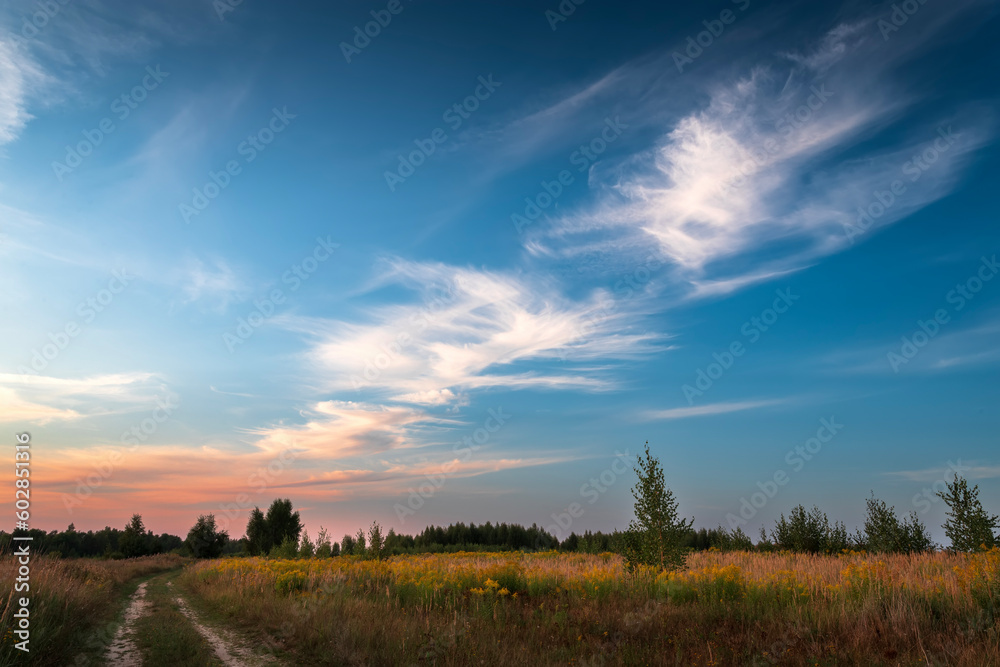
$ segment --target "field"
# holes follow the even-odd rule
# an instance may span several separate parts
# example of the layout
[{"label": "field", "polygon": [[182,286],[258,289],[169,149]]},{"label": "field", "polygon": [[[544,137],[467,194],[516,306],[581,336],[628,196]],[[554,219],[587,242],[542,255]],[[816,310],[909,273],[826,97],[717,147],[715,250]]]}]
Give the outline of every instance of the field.
[{"label": "field", "polygon": [[626,574],[618,556],[574,554],[470,554],[403,556],[377,561],[346,557],[318,560],[229,559],[199,563],[186,569],[178,582],[213,613],[261,634],[277,655],[297,664],[576,665],[716,665],[775,664],[1000,665],[1000,619],[996,613],[1000,584],[1000,549],[977,555],[937,553],[914,556],[879,556],[851,553],[838,556],[705,552],[692,554],[684,571],[658,574],[648,569]]},{"label": "field", "polygon": [[161,555],[120,561],[83,559],[65,560],[43,557],[33,561],[30,582],[30,655],[14,649],[15,638],[11,629],[14,625],[15,596],[27,595],[14,592],[15,560],[10,556],[3,558],[1,584],[10,594],[0,602],[0,616],[3,620],[4,635],[0,643],[0,665],[26,664],[55,665],[68,664],[80,654],[91,664],[101,664],[97,657],[115,633],[121,604],[142,578],[180,567],[185,560],[178,556]]},{"label": "field", "polygon": [[[563,553],[470,553],[397,556],[379,561],[352,556],[302,560],[239,558],[199,561],[163,556],[117,561],[40,559],[33,570],[32,652],[29,661],[13,648],[9,630],[0,647],[0,664],[108,665],[108,652],[130,593],[149,591],[147,608],[132,630],[138,664],[411,665],[1000,665],[1000,549],[974,555],[939,552],[915,556],[880,556],[852,553],[826,557],[787,553],[701,552],[690,555],[686,569],[669,574],[645,570],[626,573],[619,556]],[[255,660],[228,662],[212,655],[213,640],[202,639],[204,627],[214,628],[234,653],[244,648]],[[4,607],[4,626],[10,628],[9,606]]]}]

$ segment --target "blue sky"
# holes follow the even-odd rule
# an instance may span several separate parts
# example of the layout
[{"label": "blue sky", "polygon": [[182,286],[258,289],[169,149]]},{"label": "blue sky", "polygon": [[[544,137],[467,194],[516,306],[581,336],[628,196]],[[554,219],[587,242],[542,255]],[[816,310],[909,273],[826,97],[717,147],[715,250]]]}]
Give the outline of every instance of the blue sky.
[{"label": "blue sky", "polygon": [[239,536],[249,507],[290,496],[311,530],[353,531],[373,520],[409,533],[429,523],[511,521],[577,531],[625,527],[631,515],[631,474],[619,473],[648,439],[685,514],[710,527],[738,519],[751,535],[796,504],[817,505],[854,527],[871,490],[904,512],[916,510],[942,541],[943,506],[921,495],[957,469],[982,487],[986,506],[1000,506],[997,442],[1000,280],[994,281],[1000,236],[995,223],[997,18],[992,3],[769,3],[751,0],[710,4],[502,3],[301,3],[295,7],[204,1],[152,5],[55,0],[7,3],[0,19],[0,264],[3,312],[0,421],[32,436],[36,528],[121,526],[138,510],[153,530],[185,531],[199,513],[215,512]]}]

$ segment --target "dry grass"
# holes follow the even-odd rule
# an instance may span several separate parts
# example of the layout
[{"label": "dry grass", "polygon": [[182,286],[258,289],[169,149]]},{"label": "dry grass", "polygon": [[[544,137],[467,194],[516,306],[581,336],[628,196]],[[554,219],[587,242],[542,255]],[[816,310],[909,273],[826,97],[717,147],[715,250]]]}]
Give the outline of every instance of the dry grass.
[{"label": "dry grass", "polygon": [[547,554],[458,554],[397,557],[381,562],[344,558],[304,561],[233,559],[196,564],[180,579],[205,605],[260,632],[273,646],[292,653],[299,664],[600,664],[671,664],[698,665],[761,664],[825,665],[846,664],[1000,664],[1000,623],[996,601],[1000,588],[1000,550],[974,556],[941,553],[911,556],[702,553],[692,555],[685,571],[659,575],[649,570],[627,576],[617,555]]},{"label": "dry grass", "polygon": [[[30,658],[30,664],[70,664],[81,649],[98,649],[109,641],[114,632],[114,620],[131,583],[143,576],[179,567],[184,559],[170,554],[116,561],[83,559],[65,560],[32,556],[29,593],[14,592],[16,560],[8,556],[3,558],[0,585],[7,596],[0,602],[0,615],[5,629],[0,648],[0,664],[29,664],[24,658]],[[17,599],[23,596],[30,598],[30,656],[13,647],[17,639],[10,629],[13,625],[12,615],[18,608]]]}]

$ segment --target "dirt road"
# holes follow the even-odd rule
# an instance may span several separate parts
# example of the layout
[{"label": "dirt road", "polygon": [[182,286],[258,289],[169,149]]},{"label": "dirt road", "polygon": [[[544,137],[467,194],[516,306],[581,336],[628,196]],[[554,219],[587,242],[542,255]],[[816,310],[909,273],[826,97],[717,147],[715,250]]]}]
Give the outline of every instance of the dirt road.
[{"label": "dirt road", "polygon": [[153,667],[182,664],[194,667],[201,665],[209,667],[251,667],[280,666],[286,663],[256,648],[253,641],[238,631],[209,621],[193,609],[191,604],[173,584],[173,579],[178,575],[176,571],[162,574],[142,583],[128,601],[122,622],[104,656],[104,664],[115,667]]}]

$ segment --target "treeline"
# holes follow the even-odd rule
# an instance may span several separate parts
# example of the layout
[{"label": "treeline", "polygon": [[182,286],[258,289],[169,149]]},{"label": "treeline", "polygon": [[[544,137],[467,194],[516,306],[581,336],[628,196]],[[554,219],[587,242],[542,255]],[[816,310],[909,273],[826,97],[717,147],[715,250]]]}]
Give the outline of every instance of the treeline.
[{"label": "treeline", "polygon": [[180,550],[184,542],[181,537],[165,533],[158,535],[144,529],[138,533],[131,524],[124,529],[107,527],[98,531],[77,531],[72,523],[65,531],[45,531],[37,529],[23,530],[15,530],[12,534],[0,530],[0,553],[10,553],[12,545],[12,535],[33,537],[31,544],[33,552],[68,558],[89,557],[122,558],[173,552]]},{"label": "treeline", "polygon": [[[762,527],[756,543],[739,526],[693,529],[691,520],[680,519],[673,495],[665,486],[659,464],[647,451],[638,473],[636,518],[626,531],[572,533],[563,541],[534,524],[529,527],[505,523],[429,525],[416,535],[398,534],[392,529],[384,534],[378,523],[336,542],[322,526],[315,539],[311,539],[290,499],[275,499],[266,514],[257,507],[251,512],[244,537],[234,540],[217,528],[214,515],[201,515],[185,539],[165,533],[158,536],[146,529],[139,514],[134,515],[123,530],[107,527],[100,531],[78,532],[72,524],[65,531],[17,530],[13,534],[32,536],[33,551],[59,557],[129,558],[171,552],[203,559],[232,554],[281,558],[307,558],[349,555],[375,558],[403,554],[465,551],[531,551],[556,550],[591,553],[611,552],[624,554],[628,560],[647,561],[656,553],[662,567],[665,552],[675,564],[683,561],[683,553],[694,551],[784,551],[808,553],[840,553],[848,550],[878,553],[918,553],[938,549],[915,511],[904,517],[874,495],[866,501],[867,511],[864,525],[850,535],[843,522],[831,521],[817,506],[808,511],[802,504],[781,515],[769,532]],[[952,550],[968,552],[1000,545],[1000,518],[985,511],[978,498],[979,489],[959,476],[939,495],[947,507],[947,519],[943,526]],[[0,553],[11,553],[13,535],[0,531]]]},{"label": "treeline", "polygon": [[310,539],[289,499],[276,499],[265,513],[256,507],[251,511],[242,545],[249,556],[293,557],[303,555],[315,556],[366,555],[374,551],[380,556],[414,553],[469,551],[545,550],[559,548],[559,540],[534,524],[527,528],[518,524],[496,523],[474,524],[457,523],[446,527],[429,526],[416,535],[398,534],[392,529],[384,534],[376,521],[367,532],[360,530],[354,535],[345,535],[340,542],[333,541],[327,531],[321,527],[315,540]]}]

